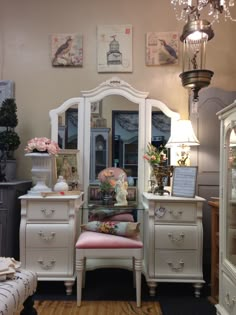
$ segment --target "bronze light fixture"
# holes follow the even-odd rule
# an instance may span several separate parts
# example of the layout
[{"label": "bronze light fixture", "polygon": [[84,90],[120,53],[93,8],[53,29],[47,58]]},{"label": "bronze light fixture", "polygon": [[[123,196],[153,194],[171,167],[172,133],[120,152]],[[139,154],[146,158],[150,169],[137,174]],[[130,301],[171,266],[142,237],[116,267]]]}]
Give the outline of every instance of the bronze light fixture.
[{"label": "bronze light fixture", "polygon": [[[192,90],[193,94],[192,113],[197,114],[198,110],[198,94],[201,89],[208,86],[211,82],[211,79],[214,74],[213,71],[206,69],[206,48],[207,42],[215,36],[211,25],[216,21],[219,21],[220,13],[224,13],[225,20],[229,19],[233,21],[236,21],[232,16],[230,10],[234,5],[234,0],[171,0],[171,4],[173,4],[177,20],[186,20],[180,40],[183,42],[183,70],[180,76],[183,86]],[[207,11],[208,8],[208,15],[211,22],[204,19],[200,19],[200,14],[203,10]]]},{"label": "bronze light fixture", "polygon": [[199,90],[209,85],[212,77],[214,73],[212,71],[205,68],[206,58],[206,46],[208,41],[214,37],[214,33],[209,22],[205,20],[196,19],[198,20],[189,20],[183,29],[183,32],[180,39],[183,43],[183,72],[179,75],[182,81],[182,85],[186,88],[190,88],[193,92],[193,107],[192,109],[193,113],[197,113],[198,96]]}]

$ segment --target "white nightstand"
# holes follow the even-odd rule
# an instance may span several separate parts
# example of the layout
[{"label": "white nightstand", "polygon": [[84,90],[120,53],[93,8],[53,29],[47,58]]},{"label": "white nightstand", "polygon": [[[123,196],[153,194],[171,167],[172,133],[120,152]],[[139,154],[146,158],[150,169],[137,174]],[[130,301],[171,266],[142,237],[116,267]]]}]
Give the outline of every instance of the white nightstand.
[{"label": "white nightstand", "polygon": [[37,272],[38,280],[47,281],[64,281],[67,295],[71,294],[72,290],[72,286],[75,280],[75,243],[78,237],[80,229],[81,213],[79,210],[83,203],[83,192],[79,195],[51,196],[44,197],[27,194],[20,197],[21,201],[20,247],[20,259],[22,264],[22,268],[28,269]]},{"label": "white nightstand", "polygon": [[150,289],[150,295],[154,297],[156,287],[158,282],[189,282],[194,284],[196,298],[200,296],[200,290],[204,281],[203,279],[202,266],[203,234],[202,227],[202,207],[205,199],[199,197],[191,198],[187,198],[155,195],[150,193],[143,193],[143,205],[145,209],[144,220],[144,271],[147,283]]}]

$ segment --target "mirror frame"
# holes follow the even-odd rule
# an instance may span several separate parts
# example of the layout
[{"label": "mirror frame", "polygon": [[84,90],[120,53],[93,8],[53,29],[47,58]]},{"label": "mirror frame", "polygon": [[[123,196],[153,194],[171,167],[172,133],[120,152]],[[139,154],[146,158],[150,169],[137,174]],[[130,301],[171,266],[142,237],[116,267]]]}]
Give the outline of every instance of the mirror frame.
[{"label": "mirror frame", "polygon": [[[90,169],[90,125],[91,103],[101,101],[105,96],[119,95],[124,97],[134,103],[138,104],[139,118],[138,147],[139,154],[138,157],[138,203],[141,204],[141,194],[148,189],[148,181],[150,174],[150,168],[143,158],[148,143],[151,142],[151,125],[152,109],[161,111],[166,115],[171,118],[171,134],[172,132],[174,122],[180,119],[179,113],[172,111],[161,101],[154,99],[148,99],[148,92],[143,92],[135,89],[131,85],[117,77],[112,77],[112,78],[102,83],[92,90],[82,91],[81,92],[82,97],[77,97],[69,99],[57,108],[50,111],[49,113],[51,125],[51,140],[58,141],[58,121],[59,115],[65,112],[70,107],[74,105],[78,105],[78,149],[80,152],[80,160],[78,168],[79,171],[81,187],[84,192],[84,200],[86,205],[88,201],[89,173]],[[171,163],[174,161],[173,156],[174,152],[171,151]]]}]

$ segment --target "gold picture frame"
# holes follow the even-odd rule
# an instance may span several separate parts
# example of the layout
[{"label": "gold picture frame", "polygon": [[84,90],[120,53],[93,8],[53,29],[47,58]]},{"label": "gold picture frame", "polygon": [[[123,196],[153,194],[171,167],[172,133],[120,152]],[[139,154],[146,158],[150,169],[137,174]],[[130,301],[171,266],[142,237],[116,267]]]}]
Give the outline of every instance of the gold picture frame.
[{"label": "gold picture frame", "polygon": [[64,150],[60,150],[56,157],[56,177],[62,176],[66,180],[69,185],[73,183],[78,183],[79,181],[79,150],[65,149]]}]

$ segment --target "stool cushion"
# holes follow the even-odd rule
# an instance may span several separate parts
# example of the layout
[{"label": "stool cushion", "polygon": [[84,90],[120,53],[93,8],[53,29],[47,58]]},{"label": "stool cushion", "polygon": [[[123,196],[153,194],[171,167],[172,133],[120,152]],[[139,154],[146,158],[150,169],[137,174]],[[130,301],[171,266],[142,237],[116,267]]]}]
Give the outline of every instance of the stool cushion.
[{"label": "stool cushion", "polygon": [[115,235],[99,233],[95,232],[87,231],[85,231],[80,234],[76,244],[76,248],[129,248],[141,248],[143,247],[143,243],[136,237],[137,238],[129,238]]}]

